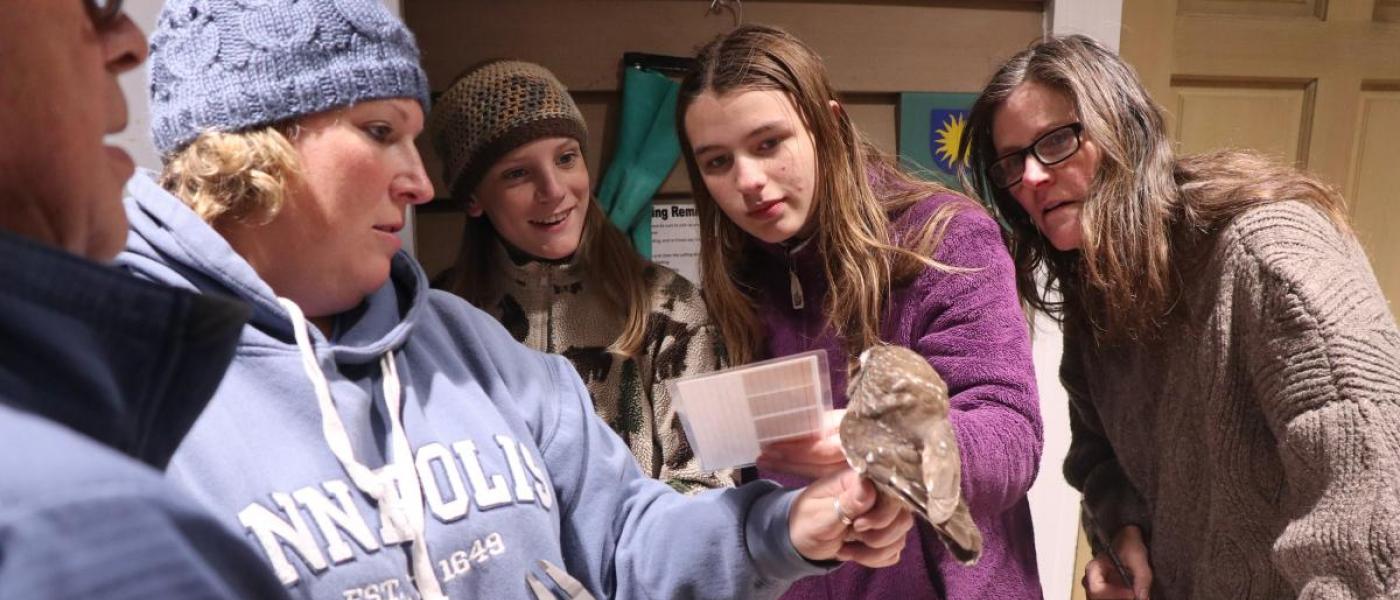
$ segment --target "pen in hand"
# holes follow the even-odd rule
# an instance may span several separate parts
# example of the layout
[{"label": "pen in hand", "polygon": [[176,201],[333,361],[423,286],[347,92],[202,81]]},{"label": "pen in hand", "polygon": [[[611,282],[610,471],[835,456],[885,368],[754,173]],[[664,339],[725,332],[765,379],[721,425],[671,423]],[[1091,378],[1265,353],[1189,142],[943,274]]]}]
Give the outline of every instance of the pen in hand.
[{"label": "pen in hand", "polygon": [[1140,600],[1136,593],[1133,578],[1114,549],[1107,533],[1100,529],[1087,507],[1081,502],[1081,511],[1082,517],[1088,529],[1096,540],[1105,550],[1116,571],[1124,583],[1132,592],[1134,600]]}]

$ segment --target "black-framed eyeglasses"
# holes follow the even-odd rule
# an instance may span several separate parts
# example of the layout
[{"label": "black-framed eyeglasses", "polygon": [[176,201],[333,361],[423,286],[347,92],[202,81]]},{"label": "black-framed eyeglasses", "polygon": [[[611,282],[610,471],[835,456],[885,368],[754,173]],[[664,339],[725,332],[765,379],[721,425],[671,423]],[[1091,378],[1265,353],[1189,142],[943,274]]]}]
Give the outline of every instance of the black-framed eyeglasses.
[{"label": "black-framed eyeglasses", "polygon": [[1007,189],[1020,182],[1024,172],[1026,154],[1032,154],[1042,165],[1052,166],[1068,159],[1076,153],[1081,145],[1082,123],[1075,122],[1051,130],[1043,134],[1023,149],[1003,155],[995,160],[988,168],[988,176],[992,184],[1001,189]]},{"label": "black-framed eyeglasses", "polygon": [[84,0],[84,4],[94,24],[99,28],[111,25],[116,21],[122,10],[123,0]]}]

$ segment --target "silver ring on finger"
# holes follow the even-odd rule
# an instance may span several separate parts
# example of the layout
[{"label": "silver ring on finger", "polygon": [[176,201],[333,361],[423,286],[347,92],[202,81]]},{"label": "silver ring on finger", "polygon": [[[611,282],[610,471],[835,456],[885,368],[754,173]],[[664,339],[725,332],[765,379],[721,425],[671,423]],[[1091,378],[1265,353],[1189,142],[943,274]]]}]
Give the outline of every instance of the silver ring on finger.
[{"label": "silver ring on finger", "polygon": [[839,498],[833,498],[833,507],[838,520],[845,526],[850,528],[853,524],[854,520],[845,513],[840,502]]}]

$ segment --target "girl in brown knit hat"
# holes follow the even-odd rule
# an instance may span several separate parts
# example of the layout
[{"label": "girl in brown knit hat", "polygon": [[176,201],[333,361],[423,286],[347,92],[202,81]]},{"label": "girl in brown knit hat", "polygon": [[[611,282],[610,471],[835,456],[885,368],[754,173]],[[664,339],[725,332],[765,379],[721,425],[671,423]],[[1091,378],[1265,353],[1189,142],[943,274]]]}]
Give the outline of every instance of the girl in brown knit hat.
[{"label": "girl in brown knit hat", "polygon": [[504,59],[476,66],[460,76],[440,99],[431,117],[432,142],[445,165],[443,177],[452,196],[466,203],[468,218],[457,263],[437,282],[500,320],[517,340],[539,350],[565,355],[582,375],[599,413],[625,441],[645,473],[684,491],[733,485],[730,472],[702,473],[687,441],[663,383],[669,379],[716,369],[720,352],[702,300],[692,284],[671,270],[640,258],[622,233],[612,226],[592,196],[590,175],[581,150],[588,134],[585,121],[564,86],[544,66]]}]

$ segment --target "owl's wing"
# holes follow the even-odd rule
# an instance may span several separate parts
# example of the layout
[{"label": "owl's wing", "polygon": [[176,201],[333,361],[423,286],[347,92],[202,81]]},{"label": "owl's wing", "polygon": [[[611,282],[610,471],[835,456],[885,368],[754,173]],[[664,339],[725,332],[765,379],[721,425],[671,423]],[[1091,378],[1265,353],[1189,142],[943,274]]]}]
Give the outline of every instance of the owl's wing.
[{"label": "owl's wing", "polygon": [[924,515],[927,502],[927,495],[924,489],[920,465],[921,461],[920,454],[908,444],[901,441],[888,425],[877,420],[864,418],[848,410],[840,426],[842,445],[848,463],[858,472],[873,482],[886,493],[908,504],[912,510]]},{"label": "owl's wing", "polygon": [[938,418],[929,424],[924,439],[921,460],[921,477],[924,488],[927,492],[927,515],[931,523],[941,523],[948,520],[960,502],[960,486],[961,478],[960,455],[953,428],[947,418]]},{"label": "owl's wing", "polygon": [[917,474],[913,472],[916,468],[916,458],[910,457],[905,459],[898,459],[891,461],[881,461],[872,464],[868,476],[876,485],[887,493],[903,501],[913,511],[918,514],[926,514],[927,495],[920,481],[916,478]]}]

